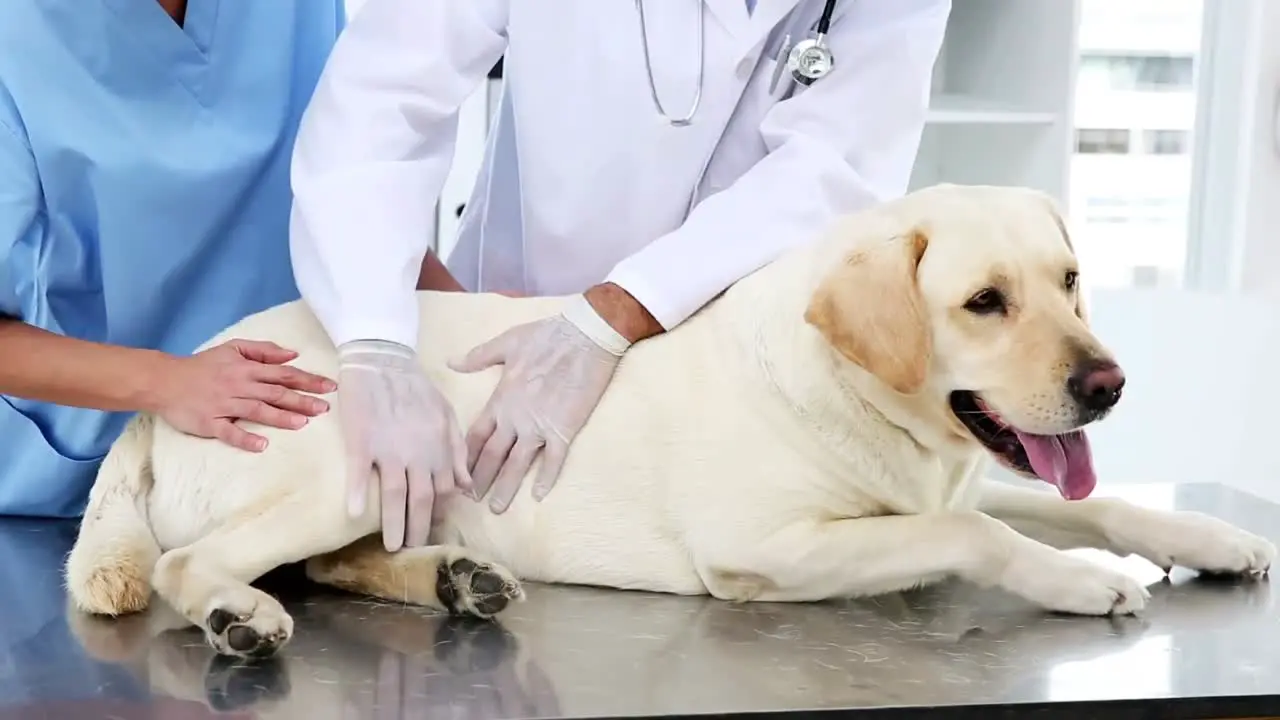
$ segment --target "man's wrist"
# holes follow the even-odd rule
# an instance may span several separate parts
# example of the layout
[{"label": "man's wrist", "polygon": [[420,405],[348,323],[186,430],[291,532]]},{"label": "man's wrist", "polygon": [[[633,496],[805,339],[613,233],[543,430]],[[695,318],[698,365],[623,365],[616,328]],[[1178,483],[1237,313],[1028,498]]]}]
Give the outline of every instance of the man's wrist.
[{"label": "man's wrist", "polygon": [[607,282],[590,287],[583,295],[599,316],[616,331],[630,342],[634,343],[663,332],[663,328],[642,304],[621,287],[615,284]]}]

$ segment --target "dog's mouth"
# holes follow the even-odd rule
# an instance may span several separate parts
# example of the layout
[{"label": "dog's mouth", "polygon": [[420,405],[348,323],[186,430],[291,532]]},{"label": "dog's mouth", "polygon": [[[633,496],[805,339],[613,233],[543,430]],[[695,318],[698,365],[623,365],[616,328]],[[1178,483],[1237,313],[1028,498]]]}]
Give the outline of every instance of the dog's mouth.
[{"label": "dog's mouth", "polygon": [[952,411],[973,437],[1004,465],[1025,476],[1039,479],[1055,486],[1063,497],[1070,500],[1087,498],[1097,484],[1089,443],[1083,431],[1079,429],[1059,435],[1038,435],[1024,432],[1014,427],[986,404],[978,394],[970,391],[955,391],[948,397]]}]

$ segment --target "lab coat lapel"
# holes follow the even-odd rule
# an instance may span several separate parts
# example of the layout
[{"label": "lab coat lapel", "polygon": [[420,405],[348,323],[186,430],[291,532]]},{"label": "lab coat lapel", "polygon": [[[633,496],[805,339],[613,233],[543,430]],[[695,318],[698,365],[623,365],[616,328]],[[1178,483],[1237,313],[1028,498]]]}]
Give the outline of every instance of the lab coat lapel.
[{"label": "lab coat lapel", "polygon": [[[808,6],[816,4],[811,0],[757,0],[756,8],[750,16],[745,29],[739,36],[740,43],[737,47],[737,55],[734,59],[735,63],[755,52],[770,35],[776,26],[793,11],[808,11]],[[745,0],[730,0],[741,6],[745,15]],[[814,23],[818,18],[820,9],[814,11]]]},{"label": "lab coat lapel", "polygon": [[748,30],[749,16],[745,0],[703,0],[706,9],[713,19],[721,25],[730,36],[737,38],[744,34]]}]

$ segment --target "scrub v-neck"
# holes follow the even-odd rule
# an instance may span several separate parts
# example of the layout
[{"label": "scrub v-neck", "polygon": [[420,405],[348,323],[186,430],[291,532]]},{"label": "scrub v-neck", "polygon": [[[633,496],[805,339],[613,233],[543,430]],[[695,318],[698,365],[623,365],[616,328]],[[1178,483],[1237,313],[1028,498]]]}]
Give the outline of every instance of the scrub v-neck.
[{"label": "scrub v-neck", "polygon": [[174,79],[182,84],[200,100],[203,74],[211,62],[221,0],[188,0],[183,24],[179,25],[156,0],[101,0],[123,23],[126,32],[131,30],[141,35],[141,44],[164,67],[171,69]]}]

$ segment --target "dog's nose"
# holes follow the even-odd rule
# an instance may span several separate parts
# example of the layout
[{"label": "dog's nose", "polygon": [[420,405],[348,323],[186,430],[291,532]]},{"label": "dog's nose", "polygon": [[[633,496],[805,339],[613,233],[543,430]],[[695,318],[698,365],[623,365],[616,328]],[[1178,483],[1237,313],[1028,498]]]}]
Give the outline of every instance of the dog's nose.
[{"label": "dog's nose", "polygon": [[1109,361],[1088,364],[1071,376],[1068,382],[1068,388],[1073,398],[1082,406],[1090,411],[1099,412],[1110,409],[1119,401],[1125,382],[1124,373],[1116,363]]}]

